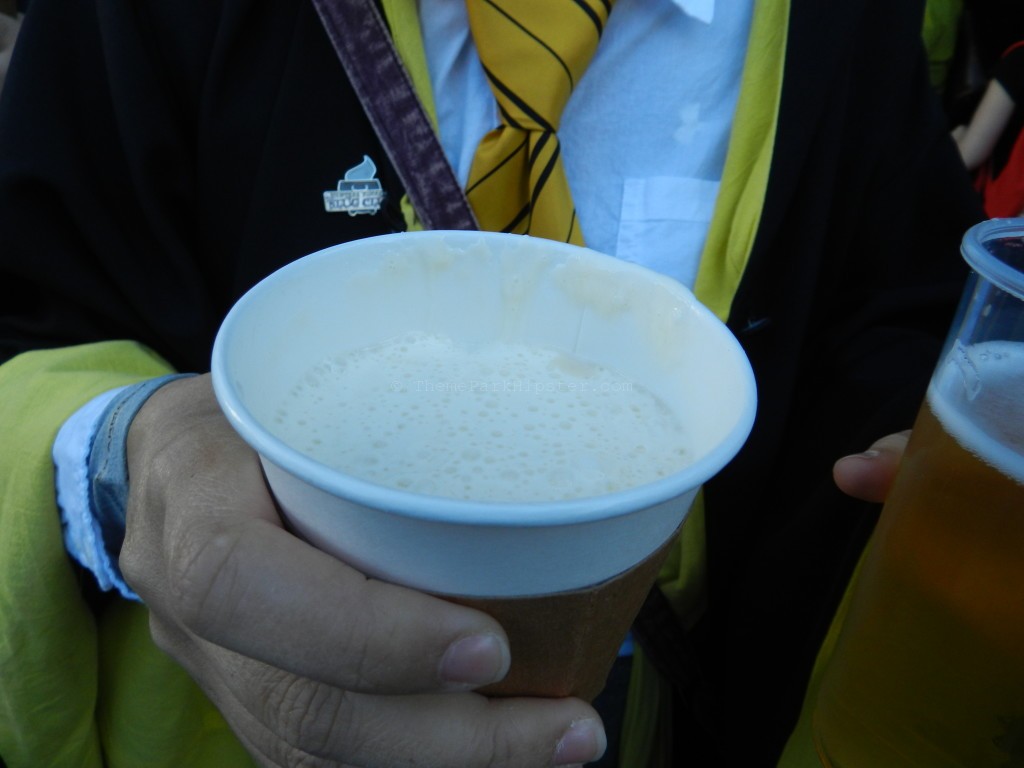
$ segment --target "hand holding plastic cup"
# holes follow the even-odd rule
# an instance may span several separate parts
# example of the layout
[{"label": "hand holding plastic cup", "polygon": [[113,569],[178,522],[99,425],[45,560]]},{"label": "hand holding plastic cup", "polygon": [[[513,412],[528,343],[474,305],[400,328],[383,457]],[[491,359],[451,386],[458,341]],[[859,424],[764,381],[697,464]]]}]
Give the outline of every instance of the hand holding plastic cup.
[{"label": "hand holding plastic cup", "polygon": [[508,632],[513,660],[509,676],[487,693],[593,697],[600,691],[619,646],[699,488],[737,453],[752,427],[756,397],[750,365],[732,334],[681,285],[656,273],[583,248],[528,237],[481,232],[423,232],[384,236],[343,244],[300,259],[266,278],[235,304],[217,336],[212,364],[214,389],[227,418],[262,459],[268,483],[292,531],[368,575],[478,607],[492,614]]},{"label": "hand holding plastic cup", "polygon": [[903,459],[852,591],[848,612],[832,656],[824,672],[814,715],[815,740],[822,763],[829,767],[992,768],[1024,764],[1024,218],[986,221],[967,231],[961,251],[973,271]]}]

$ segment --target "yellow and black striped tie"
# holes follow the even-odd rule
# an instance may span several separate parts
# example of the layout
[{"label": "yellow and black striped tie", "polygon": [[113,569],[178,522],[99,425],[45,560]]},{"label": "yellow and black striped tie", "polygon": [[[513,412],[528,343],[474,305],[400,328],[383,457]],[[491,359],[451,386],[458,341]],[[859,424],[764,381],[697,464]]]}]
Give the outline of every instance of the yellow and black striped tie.
[{"label": "yellow and black striped tie", "polygon": [[502,124],[484,137],[474,155],[466,193],[481,227],[486,230],[512,232],[583,245],[583,240],[566,178],[556,134],[565,104],[593,56],[614,0],[466,0],[471,32],[499,109]]}]

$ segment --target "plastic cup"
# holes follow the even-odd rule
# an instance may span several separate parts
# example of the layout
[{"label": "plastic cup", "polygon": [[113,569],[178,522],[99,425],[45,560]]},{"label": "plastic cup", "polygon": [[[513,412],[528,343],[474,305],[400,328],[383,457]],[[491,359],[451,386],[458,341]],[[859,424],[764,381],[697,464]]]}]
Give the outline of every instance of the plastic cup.
[{"label": "plastic cup", "polygon": [[[495,615],[509,633],[513,660],[510,675],[489,693],[593,697],[601,688],[616,652],[701,484],[722,468],[742,446],[752,425],[756,400],[753,376],[744,353],[731,333],[681,285],[649,270],[582,248],[529,237],[491,233],[435,231],[384,236],[347,243],[299,259],[266,278],[240,299],[226,317],[215,342],[211,371],[216,395],[230,423],[260,455],[271,490],[293,532],[370,576],[480,607]],[[328,357],[352,353],[412,333],[437,334],[474,347],[496,342],[521,344],[558,351],[613,370],[659,397],[692,435],[692,461],[679,470],[640,485],[582,498],[522,502],[458,499],[370,482],[311,457],[297,441],[284,441],[273,426],[297,381]],[[387,407],[390,382],[381,382],[381,407]],[[437,436],[437,452],[445,451],[445,438]]]},{"label": "plastic cup", "polygon": [[835,768],[872,767],[989,768],[1024,764],[1024,267],[1024,219],[983,221],[966,232],[961,250],[973,272],[918,417],[898,475],[865,555],[834,652],[824,671],[813,720],[816,745],[823,764]]}]

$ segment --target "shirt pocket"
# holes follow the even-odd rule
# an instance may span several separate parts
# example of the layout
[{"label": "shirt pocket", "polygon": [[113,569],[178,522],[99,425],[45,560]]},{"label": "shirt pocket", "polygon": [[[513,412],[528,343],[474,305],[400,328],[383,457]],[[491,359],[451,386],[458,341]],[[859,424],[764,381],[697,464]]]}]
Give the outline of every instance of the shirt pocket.
[{"label": "shirt pocket", "polygon": [[619,258],[642,265],[667,275],[690,287],[694,284],[701,254],[713,213],[720,182],[687,177],[646,177],[624,179],[619,230],[615,252]]}]

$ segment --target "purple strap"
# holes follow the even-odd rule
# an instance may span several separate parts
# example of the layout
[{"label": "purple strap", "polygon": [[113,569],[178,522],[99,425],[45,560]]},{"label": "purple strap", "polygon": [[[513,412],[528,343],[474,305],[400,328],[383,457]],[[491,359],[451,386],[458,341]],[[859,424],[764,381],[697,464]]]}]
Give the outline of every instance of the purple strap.
[{"label": "purple strap", "polygon": [[418,215],[426,229],[477,230],[479,226],[395,49],[385,24],[373,0],[312,0],[335,50]]}]

